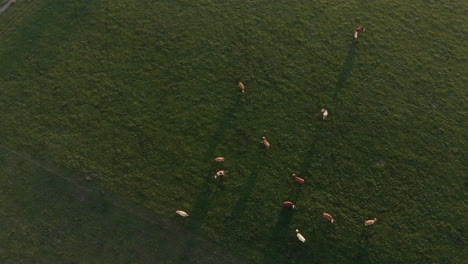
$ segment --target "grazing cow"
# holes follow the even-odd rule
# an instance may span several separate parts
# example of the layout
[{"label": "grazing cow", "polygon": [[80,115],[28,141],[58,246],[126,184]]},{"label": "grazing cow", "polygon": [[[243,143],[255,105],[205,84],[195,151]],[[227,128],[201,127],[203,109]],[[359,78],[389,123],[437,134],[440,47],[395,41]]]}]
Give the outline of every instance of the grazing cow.
[{"label": "grazing cow", "polygon": [[189,216],[185,211],[177,210],[176,213],[177,214],[183,217],[188,217]]},{"label": "grazing cow", "polygon": [[246,92],[245,91],[245,87],[243,83],[241,82],[239,82],[238,85],[240,88],[242,93]]},{"label": "grazing cow", "polygon": [[322,216],[326,219],[331,221],[331,223],[334,223],[334,219],[331,215],[327,213],[323,213],[323,215]]},{"label": "grazing cow", "polygon": [[365,28],[363,27],[358,27],[355,32],[354,35],[354,41],[357,41],[358,37],[360,32],[364,32],[365,30]]},{"label": "grazing cow", "polygon": [[215,176],[214,174],[214,178],[216,179],[219,178],[223,178],[228,172],[228,171],[221,170],[217,172]]},{"label": "grazing cow", "polygon": [[323,114],[323,120],[325,120],[327,118],[328,114],[328,110],[327,110],[323,108],[321,111]]},{"label": "grazing cow", "polygon": [[372,219],[374,220],[369,220],[365,221],[365,226],[373,225],[378,219],[376,218]]},{"label": "grazing cow", "polygon": [[300,234],[298,229],[296,229],[297,237],[301,242],[305,243],[306,239]]},{"label": "grazing cow", "polygon": [[283,201],[283,206],[286,207],[294,209],[297,207],[294,205],[295,204],[289,201],[285,201],[284,203]]},{"label": "grazing cow", "polygon": [[294,174],[291,175],[294,177],[295,181],[296,181],[302,184],[306,182],[305,181],[303,178],[298,177]]},{"label": "grazing cow", "polygon": [[263,137],[263,142],[266,147],[266,148],[270,148],[270,144],[263,135],[262,139]]},{"label": "grazing cow", "polygon": [[224,162],[225,158],[224,160],[224,157],[216,157],[215,160],[217,162]]}]

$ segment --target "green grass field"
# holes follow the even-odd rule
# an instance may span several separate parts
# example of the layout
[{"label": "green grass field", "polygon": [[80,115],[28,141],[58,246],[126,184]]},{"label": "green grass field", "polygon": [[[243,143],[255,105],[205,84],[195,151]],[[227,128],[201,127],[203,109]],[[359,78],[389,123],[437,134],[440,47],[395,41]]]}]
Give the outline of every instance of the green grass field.
[{"label": "green grass field", "polygon": [[[425,263],[466,263],[466,169],[467,5],[462,1],[341,1],[181,0],[19,1],[0,16],[0,174],[0,259],[2,263]],[[218,169],[229,170],[229,176],[221,183],[212,178]],[[288,199],[298,205],[295,211],[284,210],[280,204]],[[357,43],[351,40],[356,27],[366,26]],[[337,222],[333,225],[321,218],[323,211],[332,214]],[[297,227],[307,239],[305,245],[298,241],[294,232]],[[290,176],[293,172],[307,180],[301,187]],[[175,210],[186,210],[191,216],[187,219],[176,217]],[[377,224],[364,228],[364,220],[378,218]],[[320,109],[329,109],[328,120],[322,122]],[[272,145],[267,151],[261,142],[265,135]],[[243,81],[247,93],[241,94],[236,82]],[[222,165],[212,161],[217,155],[227,158]]]}]

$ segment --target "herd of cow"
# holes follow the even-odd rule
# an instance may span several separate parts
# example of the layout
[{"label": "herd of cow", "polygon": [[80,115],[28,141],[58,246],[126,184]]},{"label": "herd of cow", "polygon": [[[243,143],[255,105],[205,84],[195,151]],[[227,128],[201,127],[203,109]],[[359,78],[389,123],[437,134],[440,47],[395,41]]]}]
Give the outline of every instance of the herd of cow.
[{"label": "herd of cow", "polygon": [[[219,170],[214,176],[215,179],[223,179],[227,175],[228,171],[223,170]],[[360,32],[364,32],[366,28],[362,27],[358,27],[355,31],[354,36],[354,41],[357,41]],[[294,203],[290,201],[286,201],[281,205],[288,208],[295,209],[296,207]],[[330,221],[331,223],[335,222],[334,218],[329,213],[322,213],[322,217]],[[299,177],[292,173],[292,175],[297,183],[303,184],[306,183],[304,179]],[[305,243],[306,239],[301,233],[300,234],[298,229],[296,229],[296,233],[297,237],[301,242]],[[328,109],[321,109],[323,121],[327,119],[328,113]],[[379,219],[375,218],[372,220],[366,220],[364,224],[366,226],[372,225]],[[187,217],[190,215],[184,211],[178,210],[175,213],[183,217]],[[266,148],[270,148],[270,144],[264,135],[263,138],[262,136],[263,142]],[[241,82],[239,82],[238,85],[242,93],[245,93],[245,85]],[[216,157],[214,160],[217,162],[224,162],[225,158],[223,157]]]}]

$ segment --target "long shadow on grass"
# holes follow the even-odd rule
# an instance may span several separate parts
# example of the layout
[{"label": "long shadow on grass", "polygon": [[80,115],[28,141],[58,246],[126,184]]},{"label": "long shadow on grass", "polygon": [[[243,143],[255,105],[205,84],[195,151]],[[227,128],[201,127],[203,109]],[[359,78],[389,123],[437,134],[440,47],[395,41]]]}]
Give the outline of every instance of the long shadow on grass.
[{"label": "long shadow on grass", "polygon": [[245,185],[244,189],[241,190],[238,195],[239,196],[239,200],[235,206],[234,206],[230,217],[236,221],[240,221],[247,207],[247,203],[253,191],[257,181],[258,171],[258,170],[260,166],[257,166],[254,171],[250,176],[247,182]]},{"label": "long shadow on grass", "polygon": [[290,224],[293,215],[293,211],[285,207],[278,215],[276,223],[272,231],[272,234],[266,247],[264,253],[264,262],[262,262],[266,264],[273,263],[280,263],[279,260],[283,260],[286,254],[284,254],[284,245],[286,245],[288,240],[287,238],[292,236],[293,232],[291,231]]},{"label": "long shadow on grass", "polygon": [[[1,179],[7,181],[8,188],[16,191],[0,206],[6,206],[13,201],[17,200],[12,208],[14,213],[12,217],[5,218],[5,215],[0,215],[0,221],[7,220],[5,224],[14,223],[16,218],[25,220],[20,222],[22,226],[34,227],[34,240],[24,242],[19,247],[31,247],[29,243],[38,239],[47,243],[31,245],[36,252],[34,256],[41,255],[45,257],[54,255],[52,251],[54,247],[49,243],[61,238],[73,241],[63,247],[64,255],[49,263],[63,263],[72,256],[68,252],[72,252],[74,247],[81,243],[85,243],[79,248],[83,252],[91,253],[86,259],[98,257],[107,263],[158,263],[167,261],[171,263],[175,256],[179,256],[184,252],[180,245],[184,244],[188,232],[178,226],[169,226],[165,220],[150,210],[140,207],[127,199],[102,190],[99,186],[93,183],[79,181],[83,176],[72,171],[61,168],[50,162],[39,160],[25,152],[14,150],[12,147],[0,144],[0,163]],[[218,249],[218,245],[210,241],[204,241],[198,246],[197,263],[242,263],[231,255]],[[19,232],[14,234],[15,239],[26,237]],[[174,216],[175,220],[186,220]],[[0,237],[0,241],[4,241],[6,237]],[[203,254],[209,250],[210,254]]]},{"label": "long shadow on grass", "polygon": [[353,68],[354,60],[356,52],[356,43],[353,43],[348,51],[348,53],[344,62],[343,67],[339,75],[338,74],[337,82],[335,86],[335,91],[333,95],[333,99],[335,103],[338,95],[344,87],[346,81],[349,76],[352,69]]},{"label": "long shadow on grass", "polygon": [[[296,211],[301,209],[298,206],[296,210],[287,208],[283,208],[281,212],[278,214],[277,221],[273,229],[268,243],[263,253],[264,257],[263,259],[265,264],[274,263],[279,263],[279,260],[286,257],[290,257],[288,252],[285,251],[289,248],[286,246],[290,244],[287,242],[292,240],[295,236],[295,227],[291,227],[290,224],[293,215]],[[302,189],[302,186],[298,184],[293,184],[295,185],[291,190],[291,192],[287,199],[289,199],[300,205],[300,197]]]},{"label": "long shadow on grass", "polygon": [[[302,191],[305,186],[296,182],[291,177],[291,187],[289,195],[284,198],[294,202],[297,206],[297,209],[293,210],[289,210],[285,207],[278,215],[276,224],[271,233],[269,241],[263,253],[264,257],[263,259],[265,264],[274,263],[280,263],[280,259],[285,262],[287,258],[291,258],[289,247],[290,243],[287,242],[295,239],[295,228],[301,228],[299,227],[290,226],[290,224],[293,214],[301,211],[301,200],[300,200]],[[312,154],[314,148],[312,147],[307,153],[301,165],[301,171],[306,173],[311,165],[311,162],[308,162],[309,158]],[[305,183],[307,185],[307,178]]]},{"label": "long shadow on grass", "polygon": [[[278,216],[276,224],[272,231],[269,242],[263,253],[264,257],[264,263],[280,263],[277,261],[281,258],[284,262],[283,258],[293,258],[298,253],[294,249],[296,243],[290,248],[288,241],[295,240],[295,229],[299,227],[290,226],[291,219],[293,213],[300,213],[301,207],[301,195],[303,188],[307,188],[308,182],[307,177],[304,185],[295,182],[291,178],[291,190],[289,196],[284,199],[289,199],[297,204],[297,208],[295,211],[291,210],[282,210]],[[312,166],[310,158],[314,152],[315,147],[313,145],[306,154],[300,167],[300,172],[307,175]],[[302,175],[297,175],[303,177]]]},{"label": "long shadow on grass", "polygon": [[[193,207],[190,218],[189,229],[191,232],[190,237],[185,244],[183,257],[181,255],[181,261],[190,261],[193,254],[193,250],[197,245],[197,239],[200,235],[202,225],[205,221],[208,212],[211,207],[211,198],[212,194],[209,188],[213,181],[212,177],[210,177],[212,168],[208,166],[204,172],[205,181],[200,188],[200,192]],[[222,116],[218,122],[219,126],[213,137],[209,142],[207,149],[203,158],[208,161],[213,159],[217,145],[222,144],[225,131],[232,127],[231,123],[234,119],[234,114],[237,107],[238,109],[241,102],[240,96],[235,103],[225,109]]]},{"label": "long shadow on grass", "polygon": [[370,263],[369,254],[369,243],[371,243],[370,239],[373,235],[373,232],[372,232],[367,229],[363,229],[361,235],[357,248],[354,254],[355,254],[353,260],[355,260],[357,264],[358,263]]}]

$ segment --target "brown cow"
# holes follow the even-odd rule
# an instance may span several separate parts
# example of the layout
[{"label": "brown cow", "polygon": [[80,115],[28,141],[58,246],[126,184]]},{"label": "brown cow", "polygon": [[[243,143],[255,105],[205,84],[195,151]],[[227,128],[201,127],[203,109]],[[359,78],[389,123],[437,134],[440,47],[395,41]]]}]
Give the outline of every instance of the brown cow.
[{"label": "brown cow", "polygon": [[283,205],[284,207],[288,207],[294,209],[295,209],[296,206],[294,205],[295,204],[289,201],[285,201],[284,203],[283,201]]},{"label": "brown cow", "polygon": [[216,157],[215,160],[217,162],[224,162],[225,158],[224,160],[224,157]]},{"label": "brown cow", "polygon": [[263,142],[266,147],[269,148],[270,148],[270,144],[263,135],[262,139],[263,137]]},{"label": "brown cow", "polygon": [[376,218],[372,219],[374,220],[369,220],[365,221],[365,226],[373,225],[376,221],[377,222],[378,219]]},{"label": "brown cow", "polygon": [[216,179],[219,178],[221,179],[229,172],[227,171],[221,170],[217,172],[215,176],[214,174],[214,178]]},{"label": "brown cow", "polygon": [[242,93],[246,92],[245,91],[245,87],[243,83],[241,82],[239,82],[238,85],[240,88]]},{"label": "brown cow", "polygon": [[294,177],[295,181],[296,181],[302,184],[306,182],[305,181],[303,178],[298,177],[294,174],[291,175]]},{"label": "brown cow", "polygon": [[363,27],[359,27],[355,30],[354,37],[354,41],[357,41],[358,37],[360,32],[364,32],[365,30],[365,28]]},{"label": "brown cow", "polygon": [[331,223],[334,223],[334,219],[331,215],[327,213],[323,213],[323,215],[322,216],[326,219],[331,221]]}]

